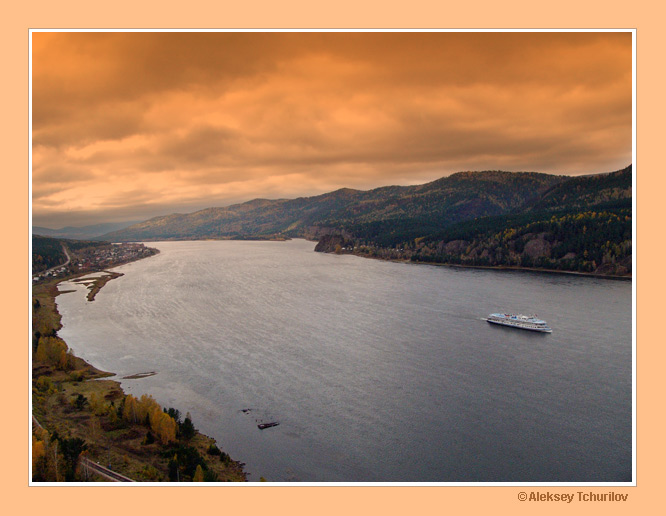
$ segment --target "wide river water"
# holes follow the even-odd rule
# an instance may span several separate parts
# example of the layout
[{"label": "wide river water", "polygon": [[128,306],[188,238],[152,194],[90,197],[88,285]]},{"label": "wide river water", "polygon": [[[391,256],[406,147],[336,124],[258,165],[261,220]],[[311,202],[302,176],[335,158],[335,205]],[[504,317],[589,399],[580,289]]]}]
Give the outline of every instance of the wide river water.
[{"label": "wide river water", "polygon": [[[154,376],[120,382],[127,393],[152,395],[163,405],[191,413],[196,428],[213,437],[235,459],[246,463],[251,480],[314,482],[628,482],[632,481],[632,283],[566,275],[452,268],[397,263],[313,252],[314,243],[296,239],[288,242],[202,241],[149,243],[162,253],[115,269],[125,275],[108,283],[90,303],[84,286],[64,282],[59,289],[77,291],[56,297],[64,328],[59,332],[76,354],[99,368],[123,376],[155,370]],[[554,329],[551,335],[489,325],[483,318],[494,311],[536,313]],[[256,424],[274,421],[280,425],[260,431]]]}]

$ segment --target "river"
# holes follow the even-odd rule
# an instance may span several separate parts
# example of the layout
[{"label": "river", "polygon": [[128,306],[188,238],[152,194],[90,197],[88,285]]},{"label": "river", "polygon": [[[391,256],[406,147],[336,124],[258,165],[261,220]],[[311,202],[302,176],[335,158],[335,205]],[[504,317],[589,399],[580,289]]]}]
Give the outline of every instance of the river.
[{"label": "river", "polygon": [[[61,284],[61,290],[76,290],[56,297],[64,328],[59,332],[74,352],[97,367],[124,376],[155,370],[155,376],[120,381],[126,393],[151,394],[163,405],[190,412],[197,429],[213,437],[234,459],[245,462],[251,480],[314,482],[631,482],[632,474],[632,283],[566,275],[454,268],[386,262],[352,256],[314,253],[314,242],[295,240],[286,242],[215,241],[160,242],[147,244],[162,251],[156,256],[116,268],[125,275],[108,283],[91,303],[85,299],[86,287],[69,282]],[[536,313],[554,329],[551,335],[489,325],[483,318],[495,311]],[[274,421],[280,425],[260,431],[256,424]]]}]

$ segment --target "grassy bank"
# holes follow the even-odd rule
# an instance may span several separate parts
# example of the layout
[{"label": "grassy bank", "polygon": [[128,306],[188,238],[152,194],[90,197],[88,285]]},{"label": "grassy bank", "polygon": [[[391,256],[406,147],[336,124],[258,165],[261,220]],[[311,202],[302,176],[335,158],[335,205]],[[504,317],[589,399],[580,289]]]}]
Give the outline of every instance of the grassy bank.
[{"label": "grassy bank", "polygon": [[188,413],[184,418],[177,409],[160,407],[150,396],[134,397],[123,392],[118,382],[106,378],[113,374],[101,371],[72,354],[57,333],[62,324],[55,301],[59,279],[46,282],[33,286],[32,391],[32,407],[34,416],[45,429],[33,428],[33,481],[100,481],[98,477],[86,477],[86,472],[77,467],[78,457],[82,455],[137,481],[246,481],[242,463],[233,460],[216,446],[214,439],[197,432]]}]

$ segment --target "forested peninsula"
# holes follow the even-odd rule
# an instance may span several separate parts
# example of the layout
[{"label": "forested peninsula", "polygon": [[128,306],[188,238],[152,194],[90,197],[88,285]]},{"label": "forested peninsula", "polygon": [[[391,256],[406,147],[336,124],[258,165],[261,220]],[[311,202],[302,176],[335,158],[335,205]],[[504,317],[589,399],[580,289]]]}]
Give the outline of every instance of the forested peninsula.
[{"label": "forested peninsula", "polygon": [[575,177],[529,172],[486,171],[457,173],[423,185],[407,186],[389,186],[366,191],[343,189],[318,196],[275,200],[258,199],[237,205],[158,217],[100,237],[117,242],[200,239],[274,239],[303,238],[318,241],[315,251],[356,254],[362,256],[426,263],[494,267],[524,268],[575,272],[629,278],[632,270],[632,165],[615,172]]}]

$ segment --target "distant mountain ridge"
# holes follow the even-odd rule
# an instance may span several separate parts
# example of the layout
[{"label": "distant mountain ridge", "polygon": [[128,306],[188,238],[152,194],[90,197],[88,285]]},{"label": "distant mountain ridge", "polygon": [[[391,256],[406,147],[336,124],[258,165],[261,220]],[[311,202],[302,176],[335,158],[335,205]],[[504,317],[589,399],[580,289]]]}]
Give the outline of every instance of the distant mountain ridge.
[{"label": "distant mountain ridge", "polygon": [[32,226],[32,234],[37,235],[46,236],[54,238],[61,238],[83,240],[95,238],[110,232],[122,229],[137,223],[137,221],[132,222],[118,223],[103,223],[78,227],[69,226],[58,229],[53,229],[37,226]]},{"label": "distant mountain ridge", "polygon": [[423,185],[411,186],[388,186],[366,191],[343,189],[317,196],[275,200],[258,199],[244,203],[221,208],[210,208],[187,214],[173,214],[155,218],[101,236],[100,238],[119,241],[138,240],[212,238],[282,238],[315,236],[325,228],[364,232],[373,231],[373,225],[391,221],[414,222],[434,229],[460,221],[482,216],[497,215],[519,207],[536,198],[550,187],[564,180],[562,176],[526,172],[522,173],[489,171],[485,172],[461,172]]},{"label": "distant mountain ridge", "polygon": [[619,171],[596,175],[572,177],[529,172],[482,171],[457,173],[423,185],[382,187],[366,191],[345,188],[317,196],[275,200],[259,199],[222,208],[210,208],[187,214],[173,214],[155,218],[103,235],[101,239],[113,241],[139,241],[201,239],[272,239],[303,238],[320,241],[315,250],[325,252],[347,252],[383,258],[469,265],[533,267],[624,275],[631,269],[632,166]]}]

